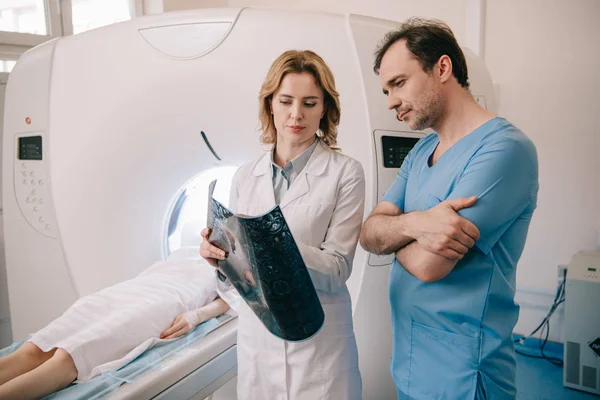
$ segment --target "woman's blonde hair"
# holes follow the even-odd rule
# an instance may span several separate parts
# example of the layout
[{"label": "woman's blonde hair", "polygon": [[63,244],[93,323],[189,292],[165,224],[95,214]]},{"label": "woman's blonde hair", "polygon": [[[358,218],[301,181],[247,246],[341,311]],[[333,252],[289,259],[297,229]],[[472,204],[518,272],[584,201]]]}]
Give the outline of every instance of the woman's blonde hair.
[{"label": "woman's blonde hair", "polygon": [[289,73],[310,73],[314,78],[318,86],[323,90],[324,98],[324,114],[320,122],[318,135],[324,143],[334,150],[338,150],[337,146],[337,127],[339,123],[341,113],[339,99],[339,94],[336,89],[333,74],[323,59],[313,51],[307,50],[289,50],[280,55],[272,64],[262,85],[259,96],[259,115],[262,132],[260,138],[261,144],[276,144],[277,134],[271,110],[271,104],[274,93],[278,90],[285,75]]}]

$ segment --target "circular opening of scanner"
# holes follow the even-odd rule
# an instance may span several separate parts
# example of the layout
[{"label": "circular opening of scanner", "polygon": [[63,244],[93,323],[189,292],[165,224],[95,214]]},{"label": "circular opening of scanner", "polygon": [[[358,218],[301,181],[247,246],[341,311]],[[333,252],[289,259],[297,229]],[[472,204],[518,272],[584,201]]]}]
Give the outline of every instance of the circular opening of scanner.
[{"label": "circular opening of scanner", "polygon": [[209,184],[214,180],[218,180],[213,194],[214,198],[227,207],[229,206],[229,197],[231,184],[234,174],[238,167],[230,166],[228,167],[216,167],[203,171],[190,180],[180,191],[176,199],[168,220],[166,239],[166,253],[167,257],[178,248],[191,246],[198,247],[202,241],[200,231],[206,227]]}]

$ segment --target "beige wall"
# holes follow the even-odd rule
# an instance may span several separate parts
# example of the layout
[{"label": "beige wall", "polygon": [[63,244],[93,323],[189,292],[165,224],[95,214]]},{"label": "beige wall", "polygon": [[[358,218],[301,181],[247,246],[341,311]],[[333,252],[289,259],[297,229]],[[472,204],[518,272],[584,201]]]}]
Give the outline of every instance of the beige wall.
[{"label": "beige wall", "polygon": [[600,77],[600,23],[600,0],[505,0],[487,2],[484,58],[498,87],[499,113],[520,127],[534,142],[538,150],[540,170],[540,187],[538,207],[533,220],[525,250],[519,266],[517,280],[520,285],[556,287],[556,264],[569,262],[571,256],[581,248],[593,249],[600,226],[600,124]]}]

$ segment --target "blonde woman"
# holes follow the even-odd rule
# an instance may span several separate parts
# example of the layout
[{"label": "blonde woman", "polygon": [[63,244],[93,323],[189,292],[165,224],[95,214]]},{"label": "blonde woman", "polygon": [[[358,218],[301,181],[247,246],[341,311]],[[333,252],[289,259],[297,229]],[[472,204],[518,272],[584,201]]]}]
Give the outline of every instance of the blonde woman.
[{"label": "blonde woman", "polygon": [[[351,273],[353,260],[363,217],[365,183],[363,169],[357,161],[341,153],[337,147],[337,128],[340,118],[339,97],[332,72],[321,57],[311,51],[286,51],[274,61],[261,88],[259,115],[262,127],[261,144],[272,145],[272,149],[259,159],[240,168],[233,179],[229,205],[235,213],[250,215],[259,215],[279,205],[290,228],[315,286],[325,314],[324,326],[314,337],[302,342],[287,342],[271,334],[243,301],[239,303],[238,356],[238,400],[289,399],[361,399],[362,385],[358,364],[357,348],[353,328],[350,297],[346,283]],[[214,266],[225,257],[224,251],[208,243],[210,229],[202,230],[203,241],[200,254]]]}]

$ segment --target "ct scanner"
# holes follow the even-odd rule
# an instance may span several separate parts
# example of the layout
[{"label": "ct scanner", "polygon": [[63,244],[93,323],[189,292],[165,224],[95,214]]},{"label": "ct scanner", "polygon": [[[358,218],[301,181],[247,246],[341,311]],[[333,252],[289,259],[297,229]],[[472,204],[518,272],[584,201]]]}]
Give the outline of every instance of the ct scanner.
[{"label": "ct scanner", "polygon": [[[203,226],[206,210],[203,203],[210,178],[230,176],[234,168],[259,156],[263,150],[258,141],[258,91],[271,62],[289,48],[312,49],[322,56],[334,72],[343,107],[338,141],[344,152],[362,162],[367,179],[365,218],[392,182],[406,153],[425,132],[413,132],[389,111],[377,76],[372,72],[373,54],[384,34],[397,26],[396,22],[362,16],[243,8],[239,9],[207,9],[148,16],[45,43],[24,54],[10,75],[6,95],[3,156],[3,193],[8,287],[14,340],[20,340],[55,319],[78,298],[133,276],[181,245],[199,243],[198,228]],[[377,257],[358,248],[349,282],[365,399],[395,399],[395,388],[389,373],[391,333],[387,286],[392,256]],[[196,398],[207,395],[235,375],[236,319],[224,323],[169,367],[120,386],[110,398]],[[496,109],[492,80],[482,60],[465,49],[473,96],[491,112]]]}]

